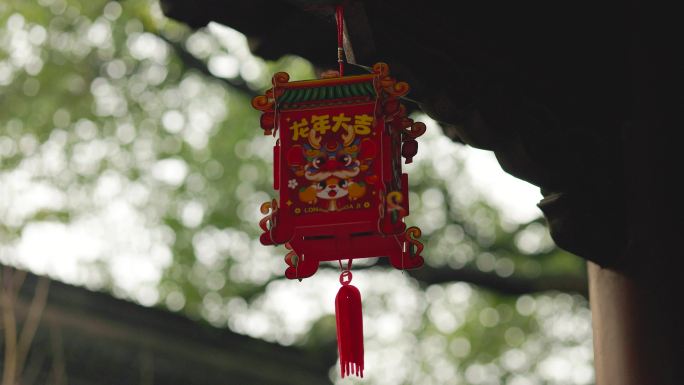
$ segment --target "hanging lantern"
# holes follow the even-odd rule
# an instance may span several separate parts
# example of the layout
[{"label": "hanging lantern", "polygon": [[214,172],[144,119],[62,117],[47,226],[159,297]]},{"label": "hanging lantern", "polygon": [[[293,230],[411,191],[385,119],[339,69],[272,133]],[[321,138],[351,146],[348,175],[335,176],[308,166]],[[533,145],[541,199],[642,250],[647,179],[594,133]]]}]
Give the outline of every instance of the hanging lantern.
[{"label": "hanging lantern", "polygon": [[423,261],[419,254],[420,242],[412,241],[412,236],[419,236],[420,230],[414,227],[407,230],[403,218],[409,214],[408,187],[407,175],[401,171],[401,155],[410,163],[418,148],[415,138],[425,132],[425,126],[406,117],[406,111],[397,98],[408,92],[408,85],[389,78],[387,64],[380,63],[373,66],[374,74],[292,82],[288,82],[289,75],[278,72],[273,78],[274,87],[264,95],[254,99],[253,106],[263,111],[261,125],[267,135],[272,134],[278,137],[274,150],[274,189],[278,191],[280,198],[262,206],[263,214],[270,214],[261,221],[263,232],[260,239],[264,245],[288,244],[292,251],[288,255],[286,277],[301,279],[314,275],[320,262],[386,256],[397,269],[408,269],[421,266]]},{"label": "hanging lantern", "polygon": [[[288,74],[281,72],[272,76],[273,87],[252,101],[253,107],[263,112],[260,123],[265,135],[277,137],[273,150],[274,162],[273,186],[279,198],[263,204],[260,209],[266,216],[258,223],[263,231],[259,239],[263,245],[284,245],[289,250],[285,257],[287,278],[301,280],[314,274],[322,261],[337,261],[343,270],[340,279],[341,287],[336,299],[337,334],[342,377],[351,374],[363,376],[363,337],[360,292],[350,284],[352,259],[386,256],[393,267],[404,270],[423,266],[422,243],[418,241],[422,231],[416,227],[407,228],[404,219],[409,213],[408,176],[402,172],[402,156],[408,164],[417,152],[416,138],[425,132],[425,125],[408,118],[406,109],[399,100],[409,92],[409,86],[390,77],[388,64],[376,63],[369,75],[343,76],[342,24],[340,7],[337,8],[340,71],[324,79],[290,82]],[[344,269],[343,260],[349,261]]]},{"label": "hanging lantern", "polygon": [[340,279],[342,287],[336,301],[338,336],[342,375],[363,373],[362,333],[359,291],[351,285],[351,259],[386,256],[396,269],[411,269],[423,266],[422,245],[418,240],[422,232],[416,227],[405,228],[404,218],[409,214],[408,177],[402,172],[401,157],[409,164],[417,151],[416,138],[425,132],[425,125],[409,119],[399,99],[409,91],[409,84],[390,78],[387,64],[379,63],[373,66],[373,74],[290,82],[287,73],[276,73],[273,78],[273,88],[252,100],[253,107],[262,111],[261,124],[265,134],[278,138],[273,149],[274,159],[273,186],[279,198],[263,204],[260,211],[266,215],[259,224],[263,232],[259,240],[265,245],[285,245],[287,249],[285,276],[290,279],[301,279],[312,276],[317,270],[321,261],[350,261]]}]

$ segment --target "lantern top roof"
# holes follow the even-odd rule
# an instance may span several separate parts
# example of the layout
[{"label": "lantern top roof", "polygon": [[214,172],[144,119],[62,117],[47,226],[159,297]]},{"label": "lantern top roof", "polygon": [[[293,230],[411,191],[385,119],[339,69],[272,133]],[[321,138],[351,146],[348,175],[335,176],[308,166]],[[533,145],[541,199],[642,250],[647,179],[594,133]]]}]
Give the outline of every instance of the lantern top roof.
[{"label": "lantern top roof", "polygon": [[286,81],[279,80],[283,78],[277,74],[274,77],[274,81],[278,87],[295,88],[303,88],[322,87],[340,85],[348,85],[360,83],[372,83],[377,76],[376,74],[369,74],[337,77],[330,77],[318,79],[314,79],[293,81],[286,80]]},{"label": "lantern top roof", "polygon": [[368,102],[374,100],[377,96],[377,92],[373,83],[374,75],[363,75],[361,76],[340,77],[323,79],[300,81],[288,83],[276,83],[276,87],[283,89],[282,93],[276,93],[276,103],[280,109],[298,108],[310,106],[316,106],[330,104]]}]

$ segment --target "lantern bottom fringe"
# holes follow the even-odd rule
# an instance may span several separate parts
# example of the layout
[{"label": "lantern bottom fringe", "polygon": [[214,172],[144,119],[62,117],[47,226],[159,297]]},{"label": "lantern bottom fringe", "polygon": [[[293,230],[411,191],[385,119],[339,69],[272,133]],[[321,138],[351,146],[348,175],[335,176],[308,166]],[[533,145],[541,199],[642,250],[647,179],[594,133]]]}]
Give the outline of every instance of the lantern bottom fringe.
[{"label": "lantern bottom fringe", "polygon": [[363,327],[362,316],[361,299],[359,290],[354,286],[349,284],[349,281],[344,281],[345,276],[351,281],[351,272],[346,271],[340,276],[340,281],[343,285],[339,290],[335,301],[338,344],[338,348],[342,377],[352,374],[363,377],[364,361]]},{"label": "lantern bottom fringe", "polygon": [[349,375],[355,375],[359,377],[363,378],[364,364],[358,364],[351,362],[341,362],[341,377],[343,378]]}]

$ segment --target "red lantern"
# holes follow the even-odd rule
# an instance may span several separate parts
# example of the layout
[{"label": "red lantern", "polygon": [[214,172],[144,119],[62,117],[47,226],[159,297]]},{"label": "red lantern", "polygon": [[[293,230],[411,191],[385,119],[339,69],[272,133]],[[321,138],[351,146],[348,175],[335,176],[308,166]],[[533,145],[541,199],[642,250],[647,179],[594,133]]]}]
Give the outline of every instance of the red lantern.
[{"label": "red lantern", "polygon": [[417,227],[406,228],[404,219],[409,213],[408,177],[402,172],[401,157],[409,164],[417,151],[416,138],[425,132],[425,125],[408,118],[399,98],[408,93],[409,86],[390,77],[387,64],[377,63],[369,75],[324,78],[319,80],[289,82],[289,75],[281,72],[274,75],[272,88],[262,96],[255,97],[251,105],[262,112],[261,125],[266,135],[272,135],[278,138],[274,147],[274,187],[280,198],[263,204],[260,211],[267,216],[259,222],[263,232],[259,240],[265,245],[284,244],[289,251],[285,257],[287,278],[300,280],[315,274],[321,261],[349,261],[340,278],[342,286],[336,300],[338,339],[342,377],[348,374],[363,375],[363,353],[362,322],[359,290],[350,284],[352,259],[387,256],[391,264],[397,269],[413,269],[423,265],[422,245],[417,239],[422,234]]}]

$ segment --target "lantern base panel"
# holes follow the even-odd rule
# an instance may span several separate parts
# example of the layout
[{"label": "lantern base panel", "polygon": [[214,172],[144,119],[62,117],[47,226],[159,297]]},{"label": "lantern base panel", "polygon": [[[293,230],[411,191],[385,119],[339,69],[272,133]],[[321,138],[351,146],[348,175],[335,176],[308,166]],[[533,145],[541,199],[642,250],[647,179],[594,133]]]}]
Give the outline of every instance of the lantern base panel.
[{"label": "lantern base panel", "polygon": [[[346,237],[331,236],[325,238],[295,237],[289,242],[289,246],[297,256],[294,260],[288,259],[290,265],[285,272],[286,277],[290,279],[303,279],[311,276],[317,272],[320,261],[336,261],[352,259],[379,257],[388,257],[392,266],[400,270],[413,269],[423,266],[424,260],[420,253],[422,246],[419,242],[409,237],[406,232],[401,234],[384,236],[376,234],[363,234]],[[415,243],[420,245],[417,249]]]}]

